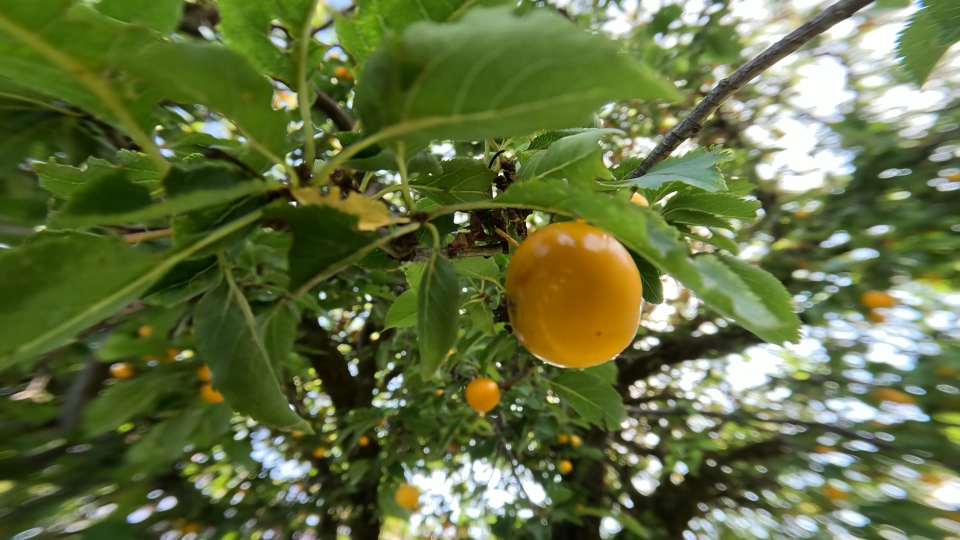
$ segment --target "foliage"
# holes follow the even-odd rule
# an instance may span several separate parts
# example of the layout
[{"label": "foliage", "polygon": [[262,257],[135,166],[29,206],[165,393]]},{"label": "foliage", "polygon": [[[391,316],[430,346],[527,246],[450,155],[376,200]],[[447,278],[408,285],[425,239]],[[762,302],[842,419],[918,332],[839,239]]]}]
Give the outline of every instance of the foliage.
[{"label": "foliage", "polygon": [[[784,150],[773,142],[781,120],[808,114],[789,97],[796,70],[817,61],[816,50],[799,52],[793,65],[774,70],[714,114],[689,149],[632,178],[645,151],[756,44],[768,20],[740,24],[726,1],[666,5],[654,14],[619,1],[575,2],[565,9],[534,1],[366,0],[341,13],[316,0],[129,1],[0,0],[0,473],[0,538],[388,538],[407,534],[558,539],[716,537],[839,535],[937,537],[958,529],[956,491],[960,356],[956,343],[958,115],[955,101],[899,117],[869,104],[896,82],[868,83],[863,68],[846,72],[856,93],[843,117],[804,120],[821,128],[824,148],[845,155],[851,166],[827,173],[821,187],[797,192],[766,172]],[[504,278],[516,244],[549,222],[581,219],[617,237],[636,260],[647,302],[635,343],[613,361],[584,371],[555,368],[529,355],[510,328]],[[953,2],[929,0],[910,17],[896,50],[911,80],[922,84],[958,35]],[[480,415],[465,404],[464,386],[480,377],[497,381],[502,397],[494,410]],[[443,478],[444,493],[428,490],[412,513],[393,496],[403,484],[426,485],[428,477]],[[768,376],[744,385],[732,373],[745,359],[776,361]],[[866,312],[857,299],[868,290],[891,290],[899,306]],[[853,44],[870,25],[863,24],[835,52],[848,67],[863,62]],[[901,12],[878,8],[857,16],[872,25]],[[870,74],[894,72],[892,55],[873,62]],[[133,378],[111,377],[114,362],[125,362]],[[638,22],[612,39],[609,23]]]}]

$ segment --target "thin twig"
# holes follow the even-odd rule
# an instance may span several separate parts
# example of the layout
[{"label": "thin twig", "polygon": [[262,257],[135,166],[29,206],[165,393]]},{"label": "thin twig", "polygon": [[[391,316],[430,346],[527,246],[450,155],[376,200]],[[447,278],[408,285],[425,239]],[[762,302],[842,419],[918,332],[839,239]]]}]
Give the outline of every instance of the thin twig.
[{"label": "thin twig", "polygon": [[122,237],[128,243],[135,243],[173,236],[173,232],[171,228],[167,228],[165,229],[153,230],[136,233],[127,234]]},{"label": "thin twig", "polygon": [[[472,248],[456,249],[449,247],[443,249],[442,252],[445,257],[449,259],[453,259],[475,257],[489,257],[505,253],[503,252],[505,244],[494,244],[496,245],[477,246]],[[422,248],[417,250],[409,262],[425,262],[430,259],[432,250],[427,248]]]},{"label": "thin twig", "polygon": [[[315,35],[320,32],[334,25],[336,19],[332,17],[331,19],[323,24],[312,31],[312,35]],[[341,15],[345,15],[355,10],[357,6],[353,4],[344,9],[339,12]]]},{"label": "thin twig", "polygon": [[702,130],[702,126],[709,116],[716,111],[725,100],[745,86],[750,81],[814,38],[873,2],[875,0],[841,0],[805,23],[736,71],[733,75],[720,81],[716,86],[678,125],[674,127],[633,172],[627,178],[636,178],[644,175],[654,166],[665,159],[685,141]]}]

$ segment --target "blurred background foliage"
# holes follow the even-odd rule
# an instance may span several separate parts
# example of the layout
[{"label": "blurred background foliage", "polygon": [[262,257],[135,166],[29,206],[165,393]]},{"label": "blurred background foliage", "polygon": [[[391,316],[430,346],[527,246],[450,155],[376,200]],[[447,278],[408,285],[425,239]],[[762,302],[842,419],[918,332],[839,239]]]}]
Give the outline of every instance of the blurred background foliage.
[{"label": "blurred background foliage", "polygon": [[[160,539],[463,538],[943,538],[960,536],[960,257],[960,56],[950,52],[921,90],[895,65],[894,40],[914,5],[886,0],[842,23],[760,77],[726,104],[682,150],[719,144],[733,152],[722,171],[762,202],[761,219],[730,236],[741,257],[774,273],[788,288],[804,322],[803,340],[783,348],[769,345],[704,309],[694,296],[665,276],[663,304],[647,304],[637,342],[597,374],[615,383],[631,413],[618,431],[600,430],[566,409],[543,383],[558,371],[516,351],[511,336],[488,337],[494,325],[479,312],[474,332],[457,346],[461,359],[437,386],[403,374],[415,337],[411,330],[383,328],[387,311],[408,285],[401,270],[376,264],[351,269],[323,285],[314,307],[327,316],[301,324],[302,340],[278,368],[285,392],[316,433],[280,433],[233,414],[226,405],[202,401],[185,290],[203,283],[166,283],[141,302],[92,330],[76,344],[0,376],[0,538]],[[713,85],[826,4],[815,0],[559,1],[550,4],[584,27],[613,35],[680,87],[685,99],[676,104],[617,103],[600,110],[599,121],[628,134],[605,143],[608,166],[646,153]],[[55,157],[63,166],[115,159],[125,142],[108,126],[71,107],[6,99],[0,85],[0,243],[17,246],[45,222],[49,197],[26,160]],[[288,236],[265,228],[250,235],[238,260],[254,307],[284,287]],[[182,156],[215,145],[226,153],[237,134],[233,126],[200,107],[190,110],[170,106],[162,131],[164,152]],[[335,100],[350,105],[354,68],[326,21],[349,4],[320,4],[315,20],[326,61],[314,81]],[[219,40],[214,2],[188,2],[176,33],[184,40]],[[462,386],[478,374],[495,378],[504,392],[498,409],[480,416],[465,406]],[[403,479],[422,488],[421,507],[412,515],[394,502],[393,493]],[[294,109],[297,100],[278,84],[274,107]],[[446,144],[436,153],[474,155],[481,147]],[[318,150],[334,154],[341,142],[324,134]],[[868,291],[889,291],[888,296],[864,303]],[[319,108],[325,134],[338,130]],[[370,192],[380,189],[387,173],[376,174]],[[498,305],[498,289],[478,287]],[[572,472],[559,474],[561,460],[570,460]],[[132,374],[110,369],[123,361]]]}]

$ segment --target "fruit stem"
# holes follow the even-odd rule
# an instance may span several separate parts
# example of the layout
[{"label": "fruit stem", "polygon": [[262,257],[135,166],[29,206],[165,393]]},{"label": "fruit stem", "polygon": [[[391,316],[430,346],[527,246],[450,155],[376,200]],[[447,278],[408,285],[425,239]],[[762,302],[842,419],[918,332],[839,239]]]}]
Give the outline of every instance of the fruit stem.
[{"label": "fruit stem", "polygon": [[499,228],[495,228],[495,233],[503,238],[514,247],[518,247],[520,246],[519,242],[518,242],[507,233]]},{"label": "fruit stem", "polygon": [[372,171],[368,171],[364,176],[360,185],[359,190],[360,194],[364,194],[367,188],[370,181],[376,172]]},{"label": "fruit stem", "polygon": [[408,212],[412,212],[414,208],[414,202],[408,185],[405,152],[405,143],[404,142],[397,143],[396,158],[401,184],[400,185],[405,203],[407,207]]},{"label": "fruit stem", "polygon": [[427,222],[423,224],[430,231],[433,238],[433,249],[435,254],[439,253],[440,247],[440,238],[439,233],[435,225],[431,223]]}]

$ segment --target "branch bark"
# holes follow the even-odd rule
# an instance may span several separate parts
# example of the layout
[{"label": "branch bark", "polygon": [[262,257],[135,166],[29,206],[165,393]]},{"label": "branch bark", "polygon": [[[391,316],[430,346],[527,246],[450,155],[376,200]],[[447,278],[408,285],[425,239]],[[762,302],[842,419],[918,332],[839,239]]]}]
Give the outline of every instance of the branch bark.
[{"label": "branch bark", "polygon": [[805,23],[736,71],[733,75],[720,81],[714,89],[676,126],[667,135],[627,178],[636,178],[644,175],[654,166],[668,157],[683,142],[701,131],[703,124],[711,114],[715,112],[723,102],[753,79],[814,38],[873,2],[875,0],[841,0]]},{"label": "branch bark", "polygon": [[341,131],[352,131],[354,124],[353,120],[349,115],[332,97],[321,90],[316,89],[316,99],[314,103],[314,107],[318,108],[328,116]]}]

